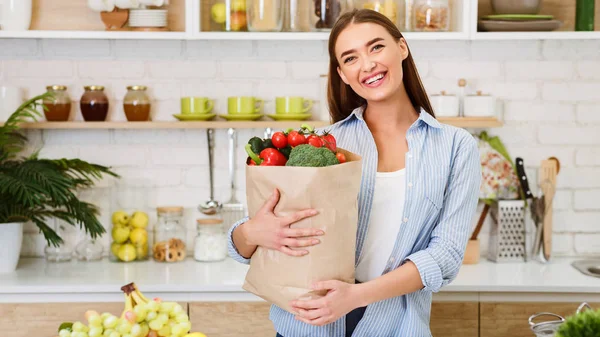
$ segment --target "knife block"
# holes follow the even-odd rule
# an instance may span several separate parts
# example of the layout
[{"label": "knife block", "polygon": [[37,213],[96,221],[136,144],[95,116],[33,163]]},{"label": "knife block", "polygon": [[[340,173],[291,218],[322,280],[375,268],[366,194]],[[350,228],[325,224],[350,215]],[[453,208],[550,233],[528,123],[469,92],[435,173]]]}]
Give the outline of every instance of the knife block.
[{"label": "knife block", "polygon": [[488,254],[487,259],[495,262],[525,262],[528,258],[526,245],[527,237],[530,236],[531,221],[526,211],[525,201],[521,200],[500,200],[492,205],[490,209],[490,215],[492,219],[492,225],[490,233]]}]

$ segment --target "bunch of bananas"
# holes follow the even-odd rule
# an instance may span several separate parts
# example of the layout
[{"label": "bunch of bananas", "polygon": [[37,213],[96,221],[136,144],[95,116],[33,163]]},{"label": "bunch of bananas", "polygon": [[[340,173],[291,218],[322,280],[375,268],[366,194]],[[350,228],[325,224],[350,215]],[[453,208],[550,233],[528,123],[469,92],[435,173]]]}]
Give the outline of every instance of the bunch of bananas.
[{"label": "bunch of bananas", "polygon": [[95,311],[88,311],[84,314],[89,324],[88,326],[80,322],[70,323],[63,323],[59,328],[59,337],[207,337],[199,332],[190,333],[191,323],[187,314],[181,305],[175,302],[163,302],[160,298],[148,299],[133,282],[121,288],[125,295],[125,306],[119,318],[107,312],[100,315]]}]

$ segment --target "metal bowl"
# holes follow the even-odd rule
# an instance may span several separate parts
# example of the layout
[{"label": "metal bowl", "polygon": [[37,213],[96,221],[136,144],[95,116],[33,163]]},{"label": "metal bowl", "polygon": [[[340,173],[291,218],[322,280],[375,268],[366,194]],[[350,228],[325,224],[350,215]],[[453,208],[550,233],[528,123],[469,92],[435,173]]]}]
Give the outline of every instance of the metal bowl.
[{"label": "metal bowl", "polygon": [[538,14],[540,10],[542,1],[540,0],[491,0],[492,10],[497,14]]}]

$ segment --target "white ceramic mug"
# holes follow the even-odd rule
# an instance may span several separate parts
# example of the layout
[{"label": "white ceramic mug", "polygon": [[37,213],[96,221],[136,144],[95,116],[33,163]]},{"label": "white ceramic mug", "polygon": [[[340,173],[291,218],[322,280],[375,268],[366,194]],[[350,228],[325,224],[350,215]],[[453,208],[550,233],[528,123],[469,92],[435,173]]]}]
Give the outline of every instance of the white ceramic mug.
[{"label": "white ceramic mug", "polygon": [[28,30],[31,24],[32,10],[32,0],[0,0],[0,26],[2,30],[17,31],[23,31]]},{"label": "white ceramic mug", "polygon": [[115,6],[115,1],[113,0],[88,0],[88,7],[94,11],[99,12],[111,12],[114,10]]},{"label": "white ceramic mug", "polygon": [[0,122],[5,122],[17,109],[24,101],[23,91],[19,87],[9,86],[0,86]]}]

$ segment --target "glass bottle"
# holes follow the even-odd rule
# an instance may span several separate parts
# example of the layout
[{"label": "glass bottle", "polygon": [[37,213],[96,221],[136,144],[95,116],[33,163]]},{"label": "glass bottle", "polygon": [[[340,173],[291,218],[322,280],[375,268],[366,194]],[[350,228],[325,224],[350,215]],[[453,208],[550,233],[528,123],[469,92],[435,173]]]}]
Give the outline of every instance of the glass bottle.
[{"label": "glass bottle", "polygon": [[283,27],[284,9],[284,0],[247,0],[247,8],[248,30],[255,32],[277,32],[281,31]]},{"label": "glass bottle", "polygon": [[46,87],[48,94],[49,92],[52,96],[44,97],[43,102],[47,109],[44,110],[44,114],[47,121],[68,121],[70,116],[71,108],[71,100],[69,95],[67,91],[67,87],[63,85],[53,85]]},{"label": "glass bottle", "polygon": [[150,117],[151,104],[150,99],[146,92],[147,88],[146,86],[128,86],[127,89],[128,90],[124,98],[123,104],[124,106],[124,112],[128,121],[148,121]]},{"label": "glass bottle", "polygon": [[114,262],[124,262],[143,261],[149,259],[148,252],[149,248],[147,227],[149,222],[149,216],[144,212],[139,210],[129,209],[120,209],[113,212],[111,216],[112,228],[110,232],[111,236],[111,241],[109,259]]},{"label": "glass bottle", "polygon": [[210,31],[228,31],[232,32],[241,31],[246,31],[248,30],[246,10],[247,10],[246,0],[212,0],[210,8]]},{"label": "glass bottle", "polygon": [[428,32],[433,31],[449,31],[450,11],[448,0],[417,0],[414,5],[413,19],[414,29],[416,31]]},{"label": "glass bottle", "polygon": [[284,31],[294,32],[298,32],[309,31],[308,9],[309,2],[310,0],[287,0],[285,4],[284,27]]},{"label": "glass bottle", "polygon": [[186,230],[183,221],[183,207],[157,207],[157,223],[154,230],[153,256],[156,261],[163,262],[176,262],[183,261],[186,256]]},{"label": "glass bottle", "polygon": [[79,260],[84,261],[97,261],[102,259],[103,255],[104,249],[101,243],[96,239],[91,239],[90,237],[86,237],[81,241],[78,244],[75,249],[75,254]]},{"label": "glass bottle", "polygon": [[80,102],[80,106],[84,121],[105,121],[108,113],[109,106],[109,102],[107,97],[104,92],[104,86],[84,86],[85,91],[81,98]]},{"label": "glass bottle", "polygon": [[595,4],[595,0],[577,0],[576,3],[575,28],[575,31],[594,31],[594,26]]},{"label": "glass bottle", "polygon": [[395,24],[397,23],[398,6],[395,0],[355,0],[355,8],[360,9],[370,9],[378,12],[385,15],[387,17]]},{"label": "glass bottle", "polygon": [[195,260],[205,262],[219,261],[224,260],[227,256],[227,237],[223,225],[223,219],[197,219],[197,236],[195,240],[194,251],[194,256]]},{"label": "glass bottle", "polygon": [[71,234],[68,229],[69,224],[58,218],[53,218],[53,230],[63,239],[63,243],[56,247],[52,245],[47,245],[44,250],[45,254],[46,260],[50,262],[66,262],[71,260],[73,252],[72,247],[72,241]]},{"label": "glass bottle", "polygon": [[337,20],[347,9],[346,0],[310,0],[309,10],[310,24],[311,30],[316,31],[330,31]]}]

